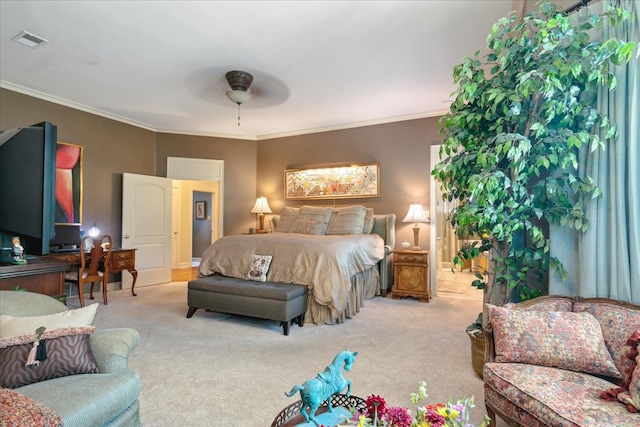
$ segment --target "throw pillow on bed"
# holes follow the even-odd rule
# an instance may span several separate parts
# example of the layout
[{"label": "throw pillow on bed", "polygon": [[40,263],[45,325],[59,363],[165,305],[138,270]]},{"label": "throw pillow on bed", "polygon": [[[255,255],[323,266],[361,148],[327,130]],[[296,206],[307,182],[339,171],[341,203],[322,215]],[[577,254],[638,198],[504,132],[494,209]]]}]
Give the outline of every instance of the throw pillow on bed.
[{"label": "throw pillow on bed", "polygon": [[364,221],[367,214],[367,208],[359,205],[337,208],[330,218],[325,234],[330,235],[361,234],[363,233]]},{"label": "throw pillow on bed", "polygon": [[[33,348],[36,337],[35,333],[14,337],[0,338],[0,386],[4,388],[15,388],[45,380],[78,374],[97,373],[98,369],[90,347],[90,334],[95,331],[95,327],[74,327],[45,331],[40,338],[44,343],[46,350],[46,358],[36,362],[30,353]],[[28,361],[33,364],[27,366]]]},{"label": "throw pillow on bed", "polygon": [[246,277],[246,280],[258,281],[265,282],[267,273],[273,256],[267,255],[253,255],[251,263],[250,269]]},{"label": "throw pillow on bed", "polygon": [[327,228],[327,223],[305,220],[297,218],[293,223],[288,233],[293,233],[313,235],[324,235]]},{"label": "throw pillow on bed", "polygon": [[275,231],[280,232],[288,233],[295,219],[299,216],[300,212],[300,208],[295,208],[285,207],[281,209],[280,215]]},{"label": "throw pillow on bed", "polygon": [[600,325],[594,316],[588,313],[560,312],[549,312],[514,310],[502,307],[490,306],[490,320],[493,328],[496,362],[523,363],[560,368],[575,371],[603,375],[615,378],[623,377],[616,367],[606,347]]},{"label": "throw pillow on bed", "polygon": [[364,219],[363,230],[363,234],[369,234],[372,232],[374,225],[374,209],[372,208],[367,208],[367,212]]}]

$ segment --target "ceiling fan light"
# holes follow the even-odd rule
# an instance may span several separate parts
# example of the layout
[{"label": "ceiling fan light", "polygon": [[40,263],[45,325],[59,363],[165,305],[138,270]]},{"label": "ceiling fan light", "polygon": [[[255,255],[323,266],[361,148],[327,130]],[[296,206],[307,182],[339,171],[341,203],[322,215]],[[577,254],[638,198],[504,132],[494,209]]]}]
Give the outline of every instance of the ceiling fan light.
[{"label": "ceiling fan light", "polygon": [[251,99],[252,95],[250,92],[241,90],[230,90],[226,92],[227,97],[233,102],[237,104],[242,104],[247,102]]}]

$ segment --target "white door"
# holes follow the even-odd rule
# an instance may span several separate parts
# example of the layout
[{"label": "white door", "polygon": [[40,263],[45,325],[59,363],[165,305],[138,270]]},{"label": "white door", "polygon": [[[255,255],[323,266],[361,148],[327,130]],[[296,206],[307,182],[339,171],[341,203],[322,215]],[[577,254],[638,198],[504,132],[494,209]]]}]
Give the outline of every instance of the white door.
[{"label": "white door", "polygon": [[174,181],[172,189],[172,237],[171,235],[172,243],[171,242],[172,250],[172,255],[171,257],[172,261],[171,265],[172,269],[176,269],[180,268],[180,253],[179,249],[180,231],[180,207],[179,203],[181,195],[179,184]]},{"label": "white door", "polygon": [[[135,265],[139,275],[135,286],[143,286],[171,282],[171,274],[172,180],[167,178],[124,173],[123,178],[122,224],[122,248],[136,248]],[[131,276],[125,273],[122,277],[122,285],[124,289],[131,288],[132,280]]]}]

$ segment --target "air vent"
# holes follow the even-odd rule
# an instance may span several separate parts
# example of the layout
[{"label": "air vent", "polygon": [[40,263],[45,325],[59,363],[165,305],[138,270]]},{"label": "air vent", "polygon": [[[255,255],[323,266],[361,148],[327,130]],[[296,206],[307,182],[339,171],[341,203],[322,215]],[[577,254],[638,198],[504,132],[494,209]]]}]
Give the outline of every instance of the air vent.
[{"label": "air vent", "polygon": [[31,48],[36,48],[42,44],[48,43],[48,40],[34,34],[26,31],[22,31],[22,32],[13,38],[11,39],[18,43],[22,44]]}]

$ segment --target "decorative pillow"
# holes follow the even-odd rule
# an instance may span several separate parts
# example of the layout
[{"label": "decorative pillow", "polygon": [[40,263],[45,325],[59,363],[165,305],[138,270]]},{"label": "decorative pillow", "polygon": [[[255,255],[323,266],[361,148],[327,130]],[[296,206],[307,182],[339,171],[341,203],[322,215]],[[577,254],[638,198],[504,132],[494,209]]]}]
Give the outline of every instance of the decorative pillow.
[{"label": "decorative pillow", "polygon": [[626,383],[629,379],[633,371],[633,361],[626,356],[633,349],[626,342],[635,331],[640,330],[640,311],[610,303],[602,302],[574,302],[574,312],[587,312],[593,315],[600,324],[605,343],[617,368],[622,375],[622,383]]},{"label": "decorative pillow", "polygon": [[615,378],[622,378],[605,345],[600,325],[594,317],[587,313],[559,312],[548,312],[513,310],[502,307],[490,307],[491,323],[493,327],[496,362],[523,363],[560,368],[575,371],[603,375]]},{"label": "decorative pillow", "polygon": [[8,389],[0,389],[0,414],[2,414],[2,426],[27,426],[52,427],[63,426],[62,418],[56,415],[54,411],[28,397]]},{"label": "decorative pillow", "polygon": [[253,255],[250,269],[246,277],[246,280],[249,280],[265,282],[267,273],[273,256],[267,255]]},{"label": "decorative pillow", "polygon": [[33,357],[30,353],[36,340],[35,334],[24,335],[16,337],[0,338],[0,371],[2,375],[0,379],[0,386],[6,388],[14,388],[45,380],[77,374],[97,373],[98,369],[90,347],[90,334],[95,331],[95,327],[75,327],[46,331],[41,337],[46,348],[46,359],[41,360],[30,366],[26,366],[28,359],[31,363]]},{"label": "decorative pillow", "polygon": [[290,231],[291,226],[300,213],[300,208],[283,207],[280,213],[280,217],[275,230],[277,232],[282,232],[286,233]]},{"label": "decorative pillow", "polygon": [[355,205],[336,209],[330,218],[325,234],[330,235],[359,234],[363,233],[364,220],[368,210],[363,206]]},{"label": "decorative pillow", "polygon": [[309,221],[320,222],[328,224],[334,212],[334,207],[320,207],[310,206],[304,205],[300,210],[300,214],[298,217],[298,219]]},{"label": "decorative pillow", "polygon": [[319,235],[324,235],[327,228],[327,223],[312,221],[304,220],[297,218],[293,223],[288,233],[310,234]]},{"label": "decorative pillow", "polygon": [[627,356],[633,365],[633,371],[629,374],[628,381],[622,383],[620,387],[616,387],[603,391],[600,395],[601,398],[609,401],[619,401],[624,404],[626,408],[629,412],[636,413],[640,412],[640,330],[638,330],[627,340],[626,344],[632,347]]},{"label": "decorative pillow", "polygon": [[0,338],[33,334],[37,328],[44,326],[49,331],[61,328],[88,326],[92,326],[99,304],[95,303],[88,306],[81,308],[48,315],[36,316],[20,316],[0,315]]},{"label": "decorative pillow", "polygon": [[374,223],[374,212],[373,208],[367,208],[367,212],[364,219],[363,230],[363,234],[369,234],[373,231]]}]

